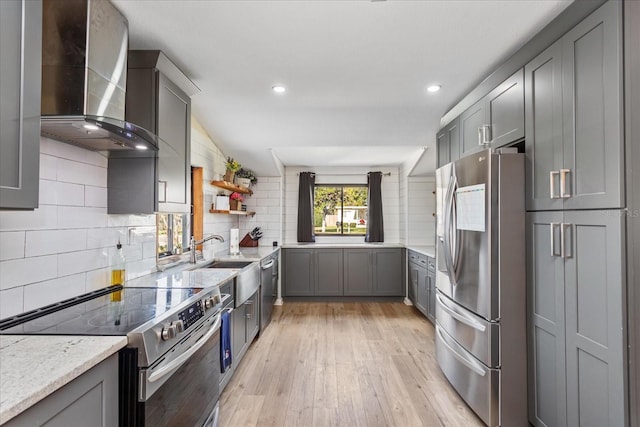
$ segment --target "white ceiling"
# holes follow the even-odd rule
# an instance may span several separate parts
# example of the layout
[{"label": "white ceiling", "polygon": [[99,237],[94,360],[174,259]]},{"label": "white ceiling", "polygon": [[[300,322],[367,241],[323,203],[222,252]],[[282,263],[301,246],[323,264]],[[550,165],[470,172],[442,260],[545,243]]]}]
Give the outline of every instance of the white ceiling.
[{"label": "white ceiling", "polygon": [[[221,150],[263,176],[279,176],[273,154],[286,166],[369,166],[416,165],[413,175],[432,174],[435,163],[435,138],[441,115],[566,7],[570,0],[501,0],[397,1],[339,0],[299,1],[111,0],[129,20],[131,49],[160,49],[179,66],[202,91],[192,98],[192,112]],[[287,91],[279,96],[270,89],[275,83],[284,85]],[[425,88],[432,84],[443,85],[440,92],[428,94]]]}]

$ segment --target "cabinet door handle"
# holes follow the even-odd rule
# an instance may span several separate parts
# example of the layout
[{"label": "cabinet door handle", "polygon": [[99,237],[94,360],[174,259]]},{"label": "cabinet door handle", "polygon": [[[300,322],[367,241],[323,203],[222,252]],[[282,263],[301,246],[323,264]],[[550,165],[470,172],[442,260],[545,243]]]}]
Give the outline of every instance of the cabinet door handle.
[{"label": "cabinet door handle", "polygon": [[572,258],[573,249],[572,248],[572,237],[568,238],[570,251],[568,254],[565,247],[567,238],[566,235],[566,230],[571,228],[572,224],[568,223],[561,223],[561,232],[560,236],[561,244],[561,258]]},{"label": "cabinet door handle", "polygon": [[478,130],[478,145],[481,146],[483,145],[483,132],[482,127],[479,127]]},{"label": "cabinet door handle", "polygon": [[158,180],[158,185],[158,196],[159,202],[166,202],[167,198],[167,181]]},{"label": "cabinet door handle", "polygon": [[570,169],[561,169],[560,172],[560,198],[570,198],[571,196],[570,192],[567,192],[567,176],[571,173]]},{"label": "cabinet door handle", "polygon": [[557,256],[561,256],[561,252],[556,252],[555,247],[556,247],[555,236],[555,231],[556,227],[558,227],[562,224],[556,223],[550,223],[550,233],[551,251],[551,255],[552,257]]},{"label": "cabinet door handle", "polygon": [[483,144],[485,145],[489,145],[492,139],[491,132],[491,125],[487,124],[486,124],[482,126],[483,132]]},{"label": "cabinet door handle", "polygon": [[551,171],[549,172],[550,186],[550,197],[551,199],[555,199],[560,198],[556,195],[555,190],[555,182],[554,177],[559,176],[560,172],[558,171]]}]

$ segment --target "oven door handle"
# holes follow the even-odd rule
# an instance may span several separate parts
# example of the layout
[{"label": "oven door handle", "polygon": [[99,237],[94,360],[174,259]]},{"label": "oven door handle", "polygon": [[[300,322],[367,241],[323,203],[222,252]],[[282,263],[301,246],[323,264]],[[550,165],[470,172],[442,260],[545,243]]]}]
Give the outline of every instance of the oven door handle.
[{"label": "oven door handle", "polygon": [[203,346],[220,327],[221,321],[221,316],[219,313],[216,320],[208,331],[201,338],[196,344],[172,361],[166,365],[161,367],[152,373],[147,378],[148,382],[154,382],[167,375],[184,363]]}]

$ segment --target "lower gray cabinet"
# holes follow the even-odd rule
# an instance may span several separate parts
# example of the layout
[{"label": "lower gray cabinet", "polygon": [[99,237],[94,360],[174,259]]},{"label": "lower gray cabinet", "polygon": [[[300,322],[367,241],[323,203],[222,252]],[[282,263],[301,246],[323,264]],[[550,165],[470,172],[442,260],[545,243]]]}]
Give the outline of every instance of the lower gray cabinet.
[{"label": "lower gray cabinet", "polygon": [[259,331],[259,290],[251,296],[244,303],[236,307],[232,313],[233,331],[232,336],[233,364],[237,367],[240,361],[244,356]]},{"label": "lower gray cabinet", "polygon": [[316,264],[315,273],[315,295],[322,296],[330,296],[343,295],[343,249],[317,249],[315,255]]},{"label": "lower gray cabinet", "polygon": [[291,297],[294,296],[313,296],[315,292],[314,257],[315,251],[311,249],[288,248],[283,250],[283,295]]},{"label": "lower gray cabinet", "polygon": [[580,211],[536,212],[527,214],[527,269],[529,340],[528,347],[529,421],[536,426],[625,426],[625,374],[623,274],[624,212],[616,210],[605,211]]},{"label": "lower gray cabinet", "polygon": [[345,260],[345,281],[344,296],[370,296],[373,294],[371,250],[367,249],[347,249],[344,254]]},{"label": "lower gray cabinet", "polygon": [[73,426],[112,427],[118,425],[118,355],[114,354],[94,367],[5,424],[6,427],[65,426]]},{"label": "lower gray cabinet", "polygon": [[409,249],[408,255],[409,287],[414,289],[413,296],[410,292],[409,298],[418,310],[433,322],[435,322],[435,260],[432,258]]},{"label": "lower gray cabinet", "polygon": [[373,275],[373,295],[378,296],[400,296],[404,295],[404,275],[403,277],[404,265],[403,258],[404,250],[397,248],[391,248],[387,249],[376,249],[372,250],[373,265],[372,269]]},{"label": "lower gray cabinet", "polygon": [[283,296],[289,297],[306,296],[404,296],[404,250],[400,248],[377,248],[373,249],[361,248],[334,248],[328,249],[284,248],[283,253]]}]

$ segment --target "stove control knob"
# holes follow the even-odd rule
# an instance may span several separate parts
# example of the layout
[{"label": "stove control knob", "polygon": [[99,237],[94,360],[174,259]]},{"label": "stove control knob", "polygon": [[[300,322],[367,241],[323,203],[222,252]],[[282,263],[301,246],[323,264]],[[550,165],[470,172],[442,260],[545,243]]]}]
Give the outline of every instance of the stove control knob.
[{"label": "stove control knob", "polygon": [[171,326],[174,326],[177,333],[180,333],[184,331],[184,324],[182,320],[178,320],[173,322],[172,322]]},{"label": "stove control knob", "polygon": [[164,341],[170,340],[176,336],[176,326],[174,325],[167,325],[169,326],[164,326],[161,331],[161,339]]},{"label": "stove control knob", "polygon": [[207,310],[215,306],[215,301],[213,298],[209,297],[210,298],[206,298],[204,301],[205,310]]}]

